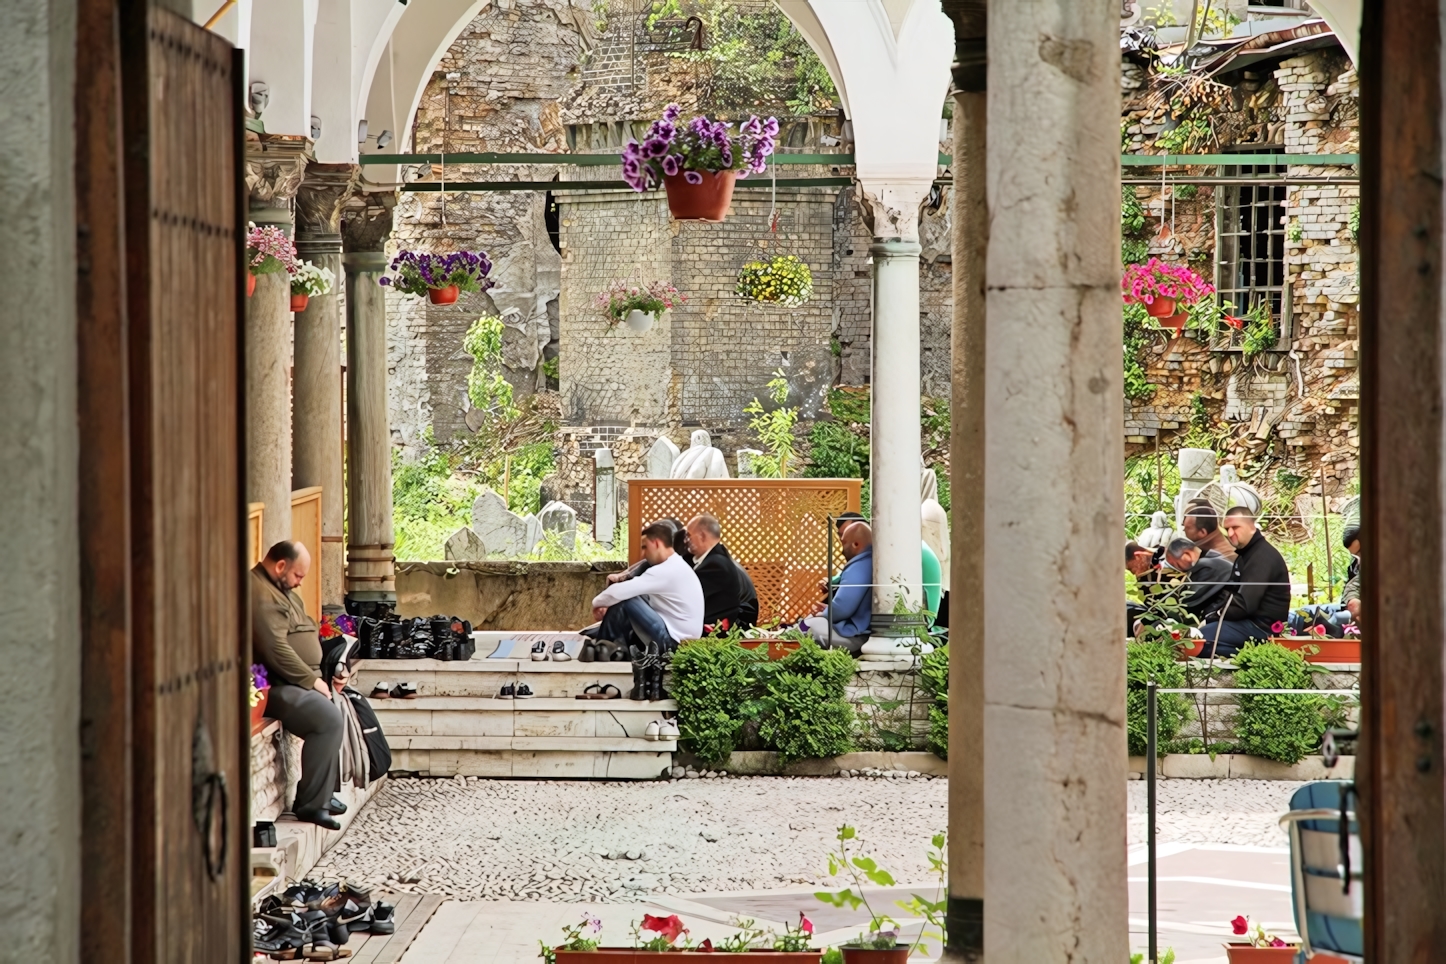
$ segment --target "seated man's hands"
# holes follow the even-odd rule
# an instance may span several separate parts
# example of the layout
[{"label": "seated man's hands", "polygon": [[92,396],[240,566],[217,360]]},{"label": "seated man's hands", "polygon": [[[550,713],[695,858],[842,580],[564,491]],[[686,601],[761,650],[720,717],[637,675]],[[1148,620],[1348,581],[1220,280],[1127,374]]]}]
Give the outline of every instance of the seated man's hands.
[{"label": "seated man's hands", "polygon": [[331,691],[326,682],[319,678],[314,681],[313,687],[316,691],[328,699],[331,699]]},{"label": "seated man's hands", "polygon": [[600,621],[605,615],[607,611],[607,607],[593,607],[592,612],[593,618]]},{"label": "seated man's hands", "polygon": [[610,585],[626,580],[629,577],[627,571],[621,571],[617,572],[611,573],[606,576],[606,582]]},{"label": "seated man's hands", "polygon": [[1360,610],[1361,608],[1359,599],[1352,599],[1345,604],[1346,610],[1351,614],[1353,621],[1358,621],[1360,617]]}]

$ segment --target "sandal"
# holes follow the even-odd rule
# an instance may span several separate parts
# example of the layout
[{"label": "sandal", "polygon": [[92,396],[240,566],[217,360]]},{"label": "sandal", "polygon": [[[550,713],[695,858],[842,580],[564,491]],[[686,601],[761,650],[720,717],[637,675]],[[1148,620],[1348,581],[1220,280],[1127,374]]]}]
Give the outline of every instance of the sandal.
[{"label": "sandal", "polygon": [[407,682],[398,684],[390,693],[394,698],[403,699],[414,699],[418,698],[418,690],[415,683]]},{"label": "sandal", "polygon": [[622,699],[622,694],[618,687],[612,684],[605,684],[601,687],[600,696],[594,698],[607,699]]},{"label": "sandal", "polygon": [[586,687],[582,693],[574,698],[581,700],[587,700],[604,698],[601,694],[601,686],[595,683]]},{"label": "sandal", "polygon": [[370,699],[387,699],[391,698],[391,687],[389,683],[385,682],[379,682],[373,688],[370,695]]}]

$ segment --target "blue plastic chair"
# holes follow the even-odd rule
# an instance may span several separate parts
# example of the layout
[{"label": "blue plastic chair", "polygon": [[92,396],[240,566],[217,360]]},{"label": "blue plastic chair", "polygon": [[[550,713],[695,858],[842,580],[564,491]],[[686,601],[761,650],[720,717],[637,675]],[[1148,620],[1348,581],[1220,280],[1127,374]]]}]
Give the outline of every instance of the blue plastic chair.
[{"label": "blue plastic chair", "polygon": [[[1356,814],[1345,806],[1354,789],[1347,781],[1321,781],[1310,783],[1296,791],[1291,798],[1291,810],[1279,820],[1289,833],[1295,925],[1302,940],[1300,960],[1308,960],[1320,952],[1355,962],[1363,962],[1363,860]],[[1346,834],[1342,837],[1342,815],[1344,811]]]}]

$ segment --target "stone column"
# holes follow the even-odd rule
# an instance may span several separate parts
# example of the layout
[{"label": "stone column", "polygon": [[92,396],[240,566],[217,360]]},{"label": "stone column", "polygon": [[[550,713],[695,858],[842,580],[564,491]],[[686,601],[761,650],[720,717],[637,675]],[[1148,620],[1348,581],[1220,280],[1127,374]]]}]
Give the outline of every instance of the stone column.
[{"label": "stone column", "polygon": [[[291,403],[292,325],[289,276],[283,272],[258,276],[254,295],[247,300],[245,343],[245,389],[247,448],[246,501],[264,503],[262,548],[291,538],[290,496],[292,488]],[[309,141],[263,135],[247,143],[246,178],[250,204],[249,219],[258,226],[276,225],[290,235],[294,233],[290,204],[298,189],[308,160]]]},{"label": "stone column", "polygon": [[391,443],[388,410],[387,373],[388,369],[385,289],[378,283],[388,264],[384,248],[392,223],[393,195],[367,194],[364,205],[349,211],[343,230],[343,263],[346,279],[347,344],[347,436],[349,524],[347,548],[346,602],[349,611],[361,614],[396,605],[391,473]]},{"label": "stone column", "polygon": [[873,214],[875,239],[871,247],[874,277],[872,350],[871,495],[874,565],[874,610],[872,639],[863,646],[864,658],[888,659],[907,652],[905,644],[914,637],[908,622],[894,617],[895,604],[902,594],[911,610],[923,606],[919,480],[921,471],[920,436],[920,347],[918,205],[929,189],[931,179],[893,184],[864,184]]},{"label": "stone column", "polygon": [[984,556],[983,551],[985,426],[985,273],[989,230],[986,191],[986,13],[984,0],[946,1],[944,9],[954,20],[956,30],[952,162],[952,205],[953,317],[951,345],[951,538],[949,727],[949,886],[946,919],[946,952],[952,962],[983,960],[984,846]]},{"label": "stone column", "polygon": [[610,449],[597,449],[594,454],[594,505],[593,538],[597,543],[611,546],[614,542],[617,519],[617,483],[614,456]]},{"label": "stone column", "polygon": [[985,941],[993,964],[1127,960],[1125,671],[1120,649],[1125,629],[1122,594],[1123,446],[1118,233],[1119,164],[1118,3],[1113,0],[998,0],[989,7],[988,78],[988,213],[984,554],[985,692]]},{"label": "stone column", "polygon": [[344,480],[342,442],[341,328],[341,287],[343,283],[341,214],[358,181],[360,169],[353,164],[310,164],[297,196],[297,255],[331,271],[336,280],[331,293],[311,297],[306,308],[295,316],[293,399],[292,488],[322,487],[322,546],[311,546],[317,578],[321,578],[321,601],[324,606],[342,606],[344,593]]}]

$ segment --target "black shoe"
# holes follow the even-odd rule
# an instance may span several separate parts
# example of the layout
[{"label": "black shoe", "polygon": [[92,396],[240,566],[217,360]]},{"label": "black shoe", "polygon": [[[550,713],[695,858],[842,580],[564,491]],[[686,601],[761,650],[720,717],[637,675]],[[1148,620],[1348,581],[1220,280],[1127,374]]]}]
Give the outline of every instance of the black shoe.
[{"label": "black shoe", "polygon": [[373,908],[370,929],[370,934],[381,935],[389,935],[395,933],[395,919],[394,915],[395,909],[393,905],[380,900]]},{"label": "black shoe", "polygon": [[298,810],[294,813],[298,820],[315,824],[329,830],[337,831],[341,830],[341,824],[329,813],[324,810],[307,811]]},{"label": "black shoe", "polygon": [[501,688],[498,699],[513,699],[515,696],[515,688],[514,684],[510,683],[505,685]]},{"label": "black shoe", "polygon": [[520,699],[531,698],[535,695],[527,684],[523,683],[517,685],[515,693],[515,698]]},{"label": "black shoe", "polygon": [[646,684],[647,701],[658,701],[662,699],[662,684],[663,668],[658,664],[647,669]]},{"label": "black shoe", "polygon": [[596,648],[593,641],[587,640],[581,647],[578,659],[581,662],[593,662],[596,657]]},{"label": "black shoe", "polygon": [[347,806],[334,795],[326,806],[327,810],[334,815],[340,815],[347,812]]}]

